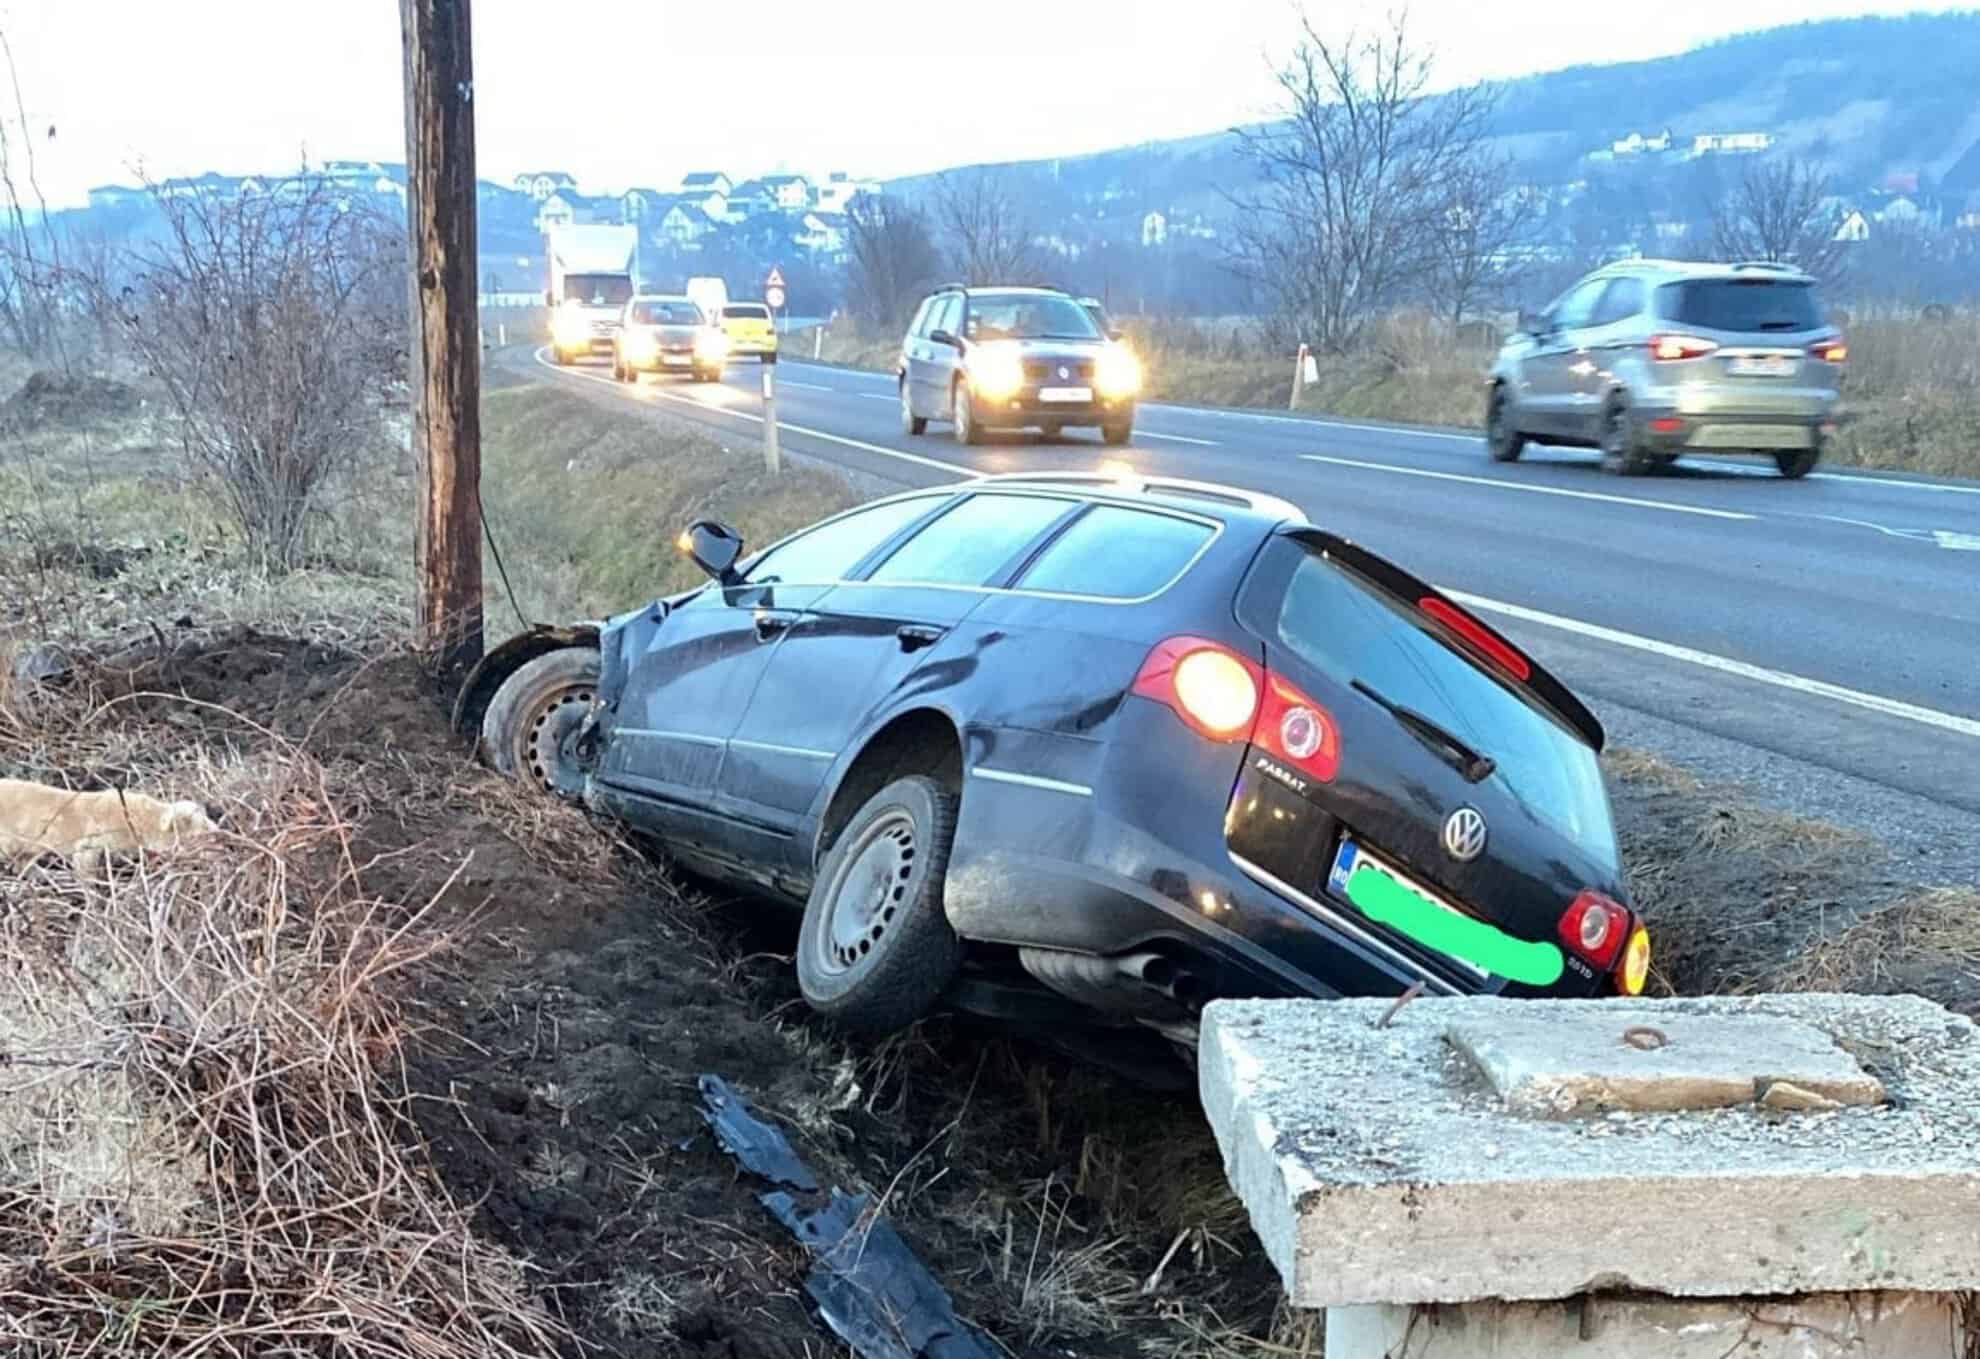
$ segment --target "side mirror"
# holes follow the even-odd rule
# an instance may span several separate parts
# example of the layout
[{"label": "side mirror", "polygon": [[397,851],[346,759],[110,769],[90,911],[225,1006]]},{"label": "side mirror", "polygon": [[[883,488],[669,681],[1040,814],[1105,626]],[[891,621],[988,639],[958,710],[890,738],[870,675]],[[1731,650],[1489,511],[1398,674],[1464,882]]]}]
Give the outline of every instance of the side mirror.
[{"label": "side mirror", "polygon": [[961,348],[960,342],[955,335],[945,329],[937,329],[929,332],[928,339],[933,343],[939,344],[954,348]]},{"label": "side mirror", "polygon": [[1523,310],[1519,313],[1518,328],[1521,333],[1534,336],[1543,336],[1551,332],[1551,323],[1545,313]]},{"label": "side mirror", "polygon": [[553,290],[546,289],[544,295],[544,301],[546,306],[554,307],[556,304]]},{"label": "side mirror", "polygon": [[735,529],[713,520],[700,520],[690,525],[677,540],[677,547],[709,576],[725,586],[737,584],[738,578],[734,569],[743,552],[744,540]]},{"label": "side mirror", "polygon": [[1125,340],[1125,331],[1119,328],[1111,328],[1106,331],[1106,336],[1110,341],[1119,342]]}]

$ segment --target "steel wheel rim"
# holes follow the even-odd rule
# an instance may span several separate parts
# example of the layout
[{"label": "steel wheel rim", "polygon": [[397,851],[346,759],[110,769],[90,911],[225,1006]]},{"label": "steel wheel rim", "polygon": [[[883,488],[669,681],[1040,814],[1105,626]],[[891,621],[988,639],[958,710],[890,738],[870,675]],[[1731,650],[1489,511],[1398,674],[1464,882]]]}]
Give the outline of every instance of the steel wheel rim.
[{"label": "steel wheel rim", "polygon": [[550,693],[530,711],[518,734],[516,746],[517,765],[546,792],[557,793],[571,792],[560,780],[566,771],[562,748],[565,737],[581,723],[591,707],[594,692],[588,687],[575,686]]},{"label": "steel wheel rim", "polygon": [[917,855],[915,819],[904,809],[892,809],[870,823],[846,852],[833,879],[813,947],[813,958],[823,973],[841,977],[866,963],[905,909]]}]

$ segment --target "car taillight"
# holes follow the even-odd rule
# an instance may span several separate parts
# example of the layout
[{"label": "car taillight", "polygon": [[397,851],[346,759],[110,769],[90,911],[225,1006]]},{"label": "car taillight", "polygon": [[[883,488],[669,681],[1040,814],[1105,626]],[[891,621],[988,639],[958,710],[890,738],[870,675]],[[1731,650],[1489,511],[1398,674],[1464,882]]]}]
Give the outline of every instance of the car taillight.
[{"label": "car taillight", "polygon": [[1131,692],[1164,704],[1200,735],[1217,742],[1250,741],[1283,762],[1323,781],[1332,780],[1339,766],[1339,733],[1331,713],[1288,681],[1221,644],[1194,637],[1179,637],[1163,642],[1152,651],[1135,679]]},{"label": "car taillight", "polygon": [[1425,596],[1418,601],[1418,608],[1427,616],[1441,624],[1491,662],[1522,683],[1530,680],[1532,672],[1531,662],[1510,644],[1477,619],[1445,600],[1435,596]]},{"label": "car taillight", "polygon": [[1843,338],[1836,336],[1811,344],[1807,351],[1809,355],[1819,360],[1833,364],[1842,364],[1847,360],[1848,348]]},{"label": "car taillight", "polygon": [[1709,355],[1719,347],[1716,342],[1701,337],[1678,334],[1653,335],[1648,346],[1654,359],[1661,361],[1674,361],[1700,358]]},{"label": "car taillight", "polygon": [[1592,890],[1585,890],[1578,895],[1560,919],[1558,929],[1561,940],[1574,952],[1595,966],[1605,968],[1612,964],[1630,931],[1632,916],[1627,909],[1603,894]]}]

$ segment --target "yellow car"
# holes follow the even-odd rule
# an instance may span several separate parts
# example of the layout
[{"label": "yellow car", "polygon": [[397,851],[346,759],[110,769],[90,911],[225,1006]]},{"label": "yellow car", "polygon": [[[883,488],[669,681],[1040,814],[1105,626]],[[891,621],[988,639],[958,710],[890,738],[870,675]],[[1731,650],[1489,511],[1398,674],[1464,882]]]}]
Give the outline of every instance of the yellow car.
[{"label": "yellow car", "polygon": [[765,304],[757,302],[735,302],[722,306],[720,315],[721,327],[729,338],[731,355],[753,355],[761,357],[777,353],[778,339],[770,310]]}]

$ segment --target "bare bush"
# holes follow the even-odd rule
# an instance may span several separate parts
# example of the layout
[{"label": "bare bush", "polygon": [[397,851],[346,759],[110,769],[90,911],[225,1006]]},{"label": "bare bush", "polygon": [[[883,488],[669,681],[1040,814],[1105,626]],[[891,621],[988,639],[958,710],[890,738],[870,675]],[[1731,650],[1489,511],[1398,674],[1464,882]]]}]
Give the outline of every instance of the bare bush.
[{"label": "bare bush", "polygon": [[[1280,336],[1339,351],[1352,346],[1375,317],[1420,293],[1439,261],[1439,244],[1464,203],[1478,223],[1478,204],[1504,185],[1475,188],[1464,172],[1477,165],[1492,95],[1480,87],[1431,96],[1432,57],[1414,43],[1400,14],[1381,32],[1328,39],[1303,17],[1301,38],[1278,80],[1287,100],[1283,120],[1260,130],[1240,130],[1244,150],[1256,169],[1261,187],[1239,196],[1231,264],[1269,300]],[[1485,253],[1466,247],[1481,262]]]},{"label": "bare bush", "polygon": [[384,387],[403,377],[405,237],[400,223],[351,202],[326,183],[302,178],[255,197],[152,194],[166,227],[161,240],[137,247],[126,262],[127,283],[103,300],[119,314],[127,341],[163,389],[191,467],[217,485],[251,552],[267,569],[284,572],[303,561],[311,529],[336,481],[384,445],[379,399]]},{"label": "bare bush", "polygon": [[1736,186],[1714,214],[1713,229],[1714,250],[1724,259],[1790,263],[1827,283],[1840,280],[1848,254],[1848,243],[1837,240],[1824,203],[1830,196],[1830,178],[1814,163],[1793,157],[1770,157],[1750,161]]},{"label": "bare bush", "polygon": [[1531,240],[1544,211],[1545,197],[1535,186],[1515,184],[1510,159],[1481,152],[1474,161],[1454,166],[1447,180],[1446,201],[1430,241],[1429,299],[1455,327],[1483,308],[1503,304],[1524,279],[1522,247]]},{"label": "bare bush", "polygon": [[900,198],[860,193],[848,205],[848,303],[858,321],[888,335],[903,331],[921,297],[937,282],[941,263],[925,212]]},{"label": "bare bush", "polygon": [[934,211],[944,234],[952,266],[967,283],[979,285],[1018,281],[1037,264],[1036,232],[1022,205],[1021,195],[1006,172],[992,166],[944,173],[935,180]]}]

